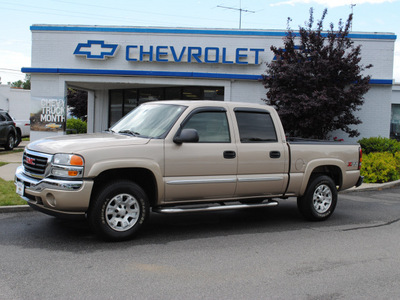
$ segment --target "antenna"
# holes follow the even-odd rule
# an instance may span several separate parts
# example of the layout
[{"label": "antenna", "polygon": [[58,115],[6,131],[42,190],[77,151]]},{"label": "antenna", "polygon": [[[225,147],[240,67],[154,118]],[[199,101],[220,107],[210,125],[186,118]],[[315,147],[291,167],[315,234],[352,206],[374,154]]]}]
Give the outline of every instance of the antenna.
[{"label": "antenna", "polygon": [[242,12],[255,13],[255,11],[251,11],[246,9],[242,9],[241,6],[241,0],[240,2],[240,6],[239,8],[223,6],[219,5],[216,6],[219,8],[223,8],[228,9],[235,10],[239,11],[239,29],[241,29],[241,22],[242,16]]},{"label": "antenna", "polygon": [[352,16],[353,14],[353,19],[351,23],[351,27],[350,30],[352,31],[354,17],[353,13],[353,9],[356,5],[357,4],[352,4],[350,5],[351,11]]}]

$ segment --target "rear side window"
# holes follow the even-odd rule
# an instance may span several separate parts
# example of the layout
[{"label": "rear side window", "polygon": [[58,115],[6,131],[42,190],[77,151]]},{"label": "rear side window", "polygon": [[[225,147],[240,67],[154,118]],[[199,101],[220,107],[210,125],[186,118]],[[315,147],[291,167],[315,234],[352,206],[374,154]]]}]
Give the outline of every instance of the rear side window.
[{"label": "rear side window", "polygon": [[269,113],[265,112],[256,112],[236,111],[235,113],[238,125],[240,138],[241,143],[254,143],[273,142],[277,142],[277,137],[274,125],[271,117]]}]

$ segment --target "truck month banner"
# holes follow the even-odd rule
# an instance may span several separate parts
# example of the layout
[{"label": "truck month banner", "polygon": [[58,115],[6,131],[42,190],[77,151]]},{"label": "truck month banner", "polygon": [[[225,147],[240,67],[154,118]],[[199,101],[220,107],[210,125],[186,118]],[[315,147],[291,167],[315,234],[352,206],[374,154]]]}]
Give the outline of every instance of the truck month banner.
[{"label": "truck month banner", "polygon": [[57,97],[32,97],[31,106],[31,112],[30,116],[31,126],[31,130],[38,131],[64,131],[66,127],[66,99]]}]

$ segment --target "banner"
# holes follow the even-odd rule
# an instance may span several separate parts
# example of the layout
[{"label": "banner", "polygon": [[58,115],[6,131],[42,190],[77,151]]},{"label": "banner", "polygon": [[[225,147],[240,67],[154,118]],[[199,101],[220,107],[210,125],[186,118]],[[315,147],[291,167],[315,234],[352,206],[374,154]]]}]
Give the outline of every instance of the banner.
[{"label": "banner", "polygon": [[31,100],[31,115],[30,113],[31,130],[36,131],[50,131],[54,132],[59,131],[65,131],[66,125],[66,99],[58,97],[32,97]]}]

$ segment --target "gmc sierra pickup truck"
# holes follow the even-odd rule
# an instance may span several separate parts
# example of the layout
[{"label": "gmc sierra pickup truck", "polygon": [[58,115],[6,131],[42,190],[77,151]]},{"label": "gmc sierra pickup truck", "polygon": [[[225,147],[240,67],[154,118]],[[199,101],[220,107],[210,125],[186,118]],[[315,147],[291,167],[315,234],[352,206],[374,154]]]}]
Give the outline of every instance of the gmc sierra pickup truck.
[{"label": "gmc sierra pickup truck", "polygon": [[270,106],[245,103],[206,101],[160,101],[142,104],[123,118],[106,132],[93,134],[52,137],[32,142],[26,147],[23,157],[23,165],[16,170],[15,179],[17,193],[34,209],[58,217],[85,217],[98,235],[107,240],[123,240],[133,237],[149,217],[150,211],[169,214],[191,212],[264,207],[278,205],[274,198],[297,197],[297,208],[306,219],[317,221],[326,219],[334,212],[339,191],[361,185],[360,169],[362,153],[359,144],[298,140],[288,141],[277,112]]}]

